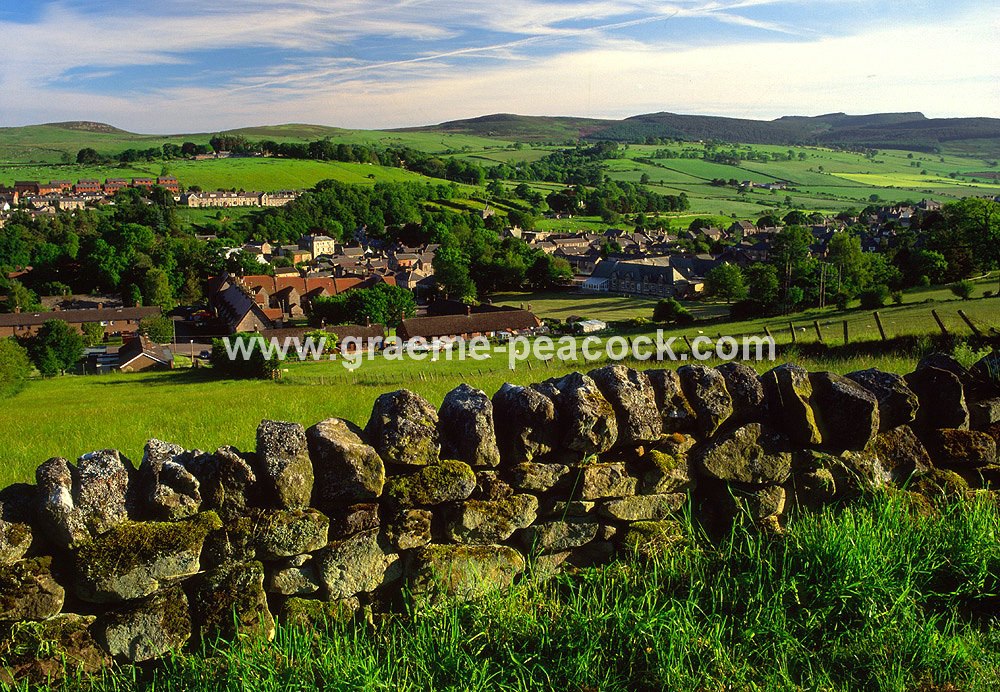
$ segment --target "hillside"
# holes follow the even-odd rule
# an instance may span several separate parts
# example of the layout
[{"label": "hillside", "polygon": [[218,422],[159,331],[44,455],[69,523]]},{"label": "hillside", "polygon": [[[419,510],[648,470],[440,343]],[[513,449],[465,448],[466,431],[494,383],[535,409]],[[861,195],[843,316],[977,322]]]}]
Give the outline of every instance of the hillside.
[{"label": "hillside", "polygon": [[577,137],[597,140],[634,141],[650,138],[677,138],[685,140],[717,140],[755,144],[788,145],[845,145],[932,151],[955,145],[967,151],[979,148],[986,152],[994,151],[1000,136],[1000,118],[928,118],[919,112],[852,115],[837,113],[815,116],[786,116],[770,121],[659,112],[634,116],[621,120],[605,120],[563,117],[540,117],[498,114],[448,122],[406,131],[461,133],[483,137],[504,137],[538,141]]}]

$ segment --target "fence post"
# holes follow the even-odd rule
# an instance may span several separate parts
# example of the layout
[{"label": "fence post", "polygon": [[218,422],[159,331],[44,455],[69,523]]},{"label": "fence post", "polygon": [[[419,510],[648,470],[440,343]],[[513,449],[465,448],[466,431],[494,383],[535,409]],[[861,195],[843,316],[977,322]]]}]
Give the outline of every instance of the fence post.
[{"label": "fence post", "polygon": [[764,331],[768,338],[772,341],[774,341],[774,338],[769,328],[770,327],[764,326]]},{"label": "fence post", "polygon": [[819,342],[823,344],[823,337],[818,319],[814,321],[814,325],[817,335]]},{"label": "fence post", "polygon": [[844,341],[845,345],[849,343],[849,330],[848,321],[844,319],[843,324],[843,331]]},{"label": "fence post", "polygon": [[880,335],[883,342],[887,340],[885,330],[881,320],[880,314],[877,311],[873,313]]},{"label": "fence post", "polygon": [[791,340],[793,344],[797,342],[797,339],[793,323],[789,320],[789,327],[791,338]]},{"label": "fence post", "polygon": [[958,312],[959,316],[963,319],[970,328],[973,333],[976,337],[981,337],[982,335],[980,331],[974,324],[964,311],[965,310],[959,309]]},{"label": "fence post", "polygon": [[948,336],[948,332],[943,322],[937,312],[936,309],[932,309],[931,312],[941,331],[944,336]]}]

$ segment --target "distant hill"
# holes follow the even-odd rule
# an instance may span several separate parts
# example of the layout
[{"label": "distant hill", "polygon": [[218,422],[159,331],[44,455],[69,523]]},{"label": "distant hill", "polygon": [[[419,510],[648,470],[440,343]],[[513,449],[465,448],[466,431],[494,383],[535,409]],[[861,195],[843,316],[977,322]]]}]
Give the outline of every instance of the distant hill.
[{"label": "distant hill", "polygon": [[859,115],[836,113],[817,116],[786,116],[769,121],[660,112],[635,116],[620,120],[608,120],[562,117],[544,117],[498,114],[448,122],[410,130],[430,132],[459,132],[477,136],[546,141],[574,138],[619,141],[636,141],[651,137],[670,137],[691,140],[716,140],[757,144],[792,145],[849,145],[922,150],[937,150],[942,144],[975,140],[1000,140],[1000,118],[956,118],[930,119],[918,112]]}]

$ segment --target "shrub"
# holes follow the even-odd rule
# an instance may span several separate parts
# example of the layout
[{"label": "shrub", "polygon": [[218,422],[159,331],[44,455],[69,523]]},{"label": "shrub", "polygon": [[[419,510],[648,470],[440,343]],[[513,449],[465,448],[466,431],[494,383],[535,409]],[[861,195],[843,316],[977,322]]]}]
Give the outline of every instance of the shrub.
[{"label": "shrub", "polygon": [[738,321],[746,320],[764,316],[767,312],[764,304],[759,301],[752,299],[746,299],[734,303],[730,308],[730,319]]},{"label": "shrub", "polygon": [[967,300],[971,298],[974,290],[974,284],[968,280],[961,280],[949,286],[952,293],[963,300]]},{"label": "shrub", "polygon": [[891,293],[891,298],[894,304],[899,305],[903,304],[903,299],[904,297],[902,291],[896,290]]},{"label": "shrub", "polygon": [[12,396],[22,389],[31,373],[32,367],[27,350],[12,338],[0,338],[0,398]]},{"label": "shrub", "polygon": [[[210,360],[214,372],[220,376],[236,379],[276,379],[279,375],[280,359],[265,357],[263,348],[267,342],[260,334],[239,333],[228,337],[230,345],[236,353],[236,358],[230,358],[225,342],[221,339],[214,339]],[[237,347],[241,341],[244,349]]]},{"label": "shrub", "polygon": [[878,309],[884,306],[889,294],[888,288],[884,285],[877,285],[859,293],[860,303],[862,308],[868,310]]},{"label": "shrub", "polygon": [[659,300],[654,309],[653,318],[654,322],[666,323],[673,322],[684,324],[694,322],[694,317],[679,301],[671,297]]}]

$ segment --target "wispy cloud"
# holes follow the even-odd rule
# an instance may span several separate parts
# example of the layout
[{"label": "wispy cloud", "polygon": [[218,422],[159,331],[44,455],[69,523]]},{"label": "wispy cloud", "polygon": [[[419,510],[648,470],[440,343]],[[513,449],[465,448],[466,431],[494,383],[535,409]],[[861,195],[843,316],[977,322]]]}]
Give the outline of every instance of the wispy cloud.
[{"label": "wispy cloud", "polygon": [[46,3],[36,21],[0,24],[0,124],[76,118],[104,119],[135,130],[215,129],[259,122],[310,121],[353,126],[409,125],[500,110],[540,114],[622,115],[662,109],[763,116],[830,110],[939,109],[943,112],[1000,115],[996,50],[991,35],[998,22],[985,8],[930,0],[921,4],[934,20],[934,43],[917,43],[928,17],[892,17],[883,4],[849,0],[509,0],[501,6],[480,0],[245,0],[237,6],[218,0],[179,0],[154,8],[122,1],[60,0]]}]

